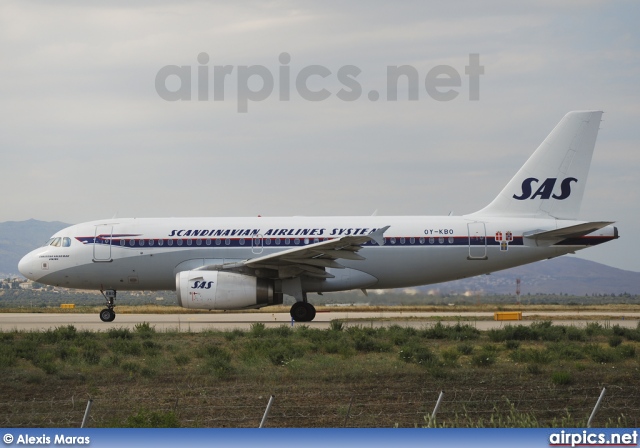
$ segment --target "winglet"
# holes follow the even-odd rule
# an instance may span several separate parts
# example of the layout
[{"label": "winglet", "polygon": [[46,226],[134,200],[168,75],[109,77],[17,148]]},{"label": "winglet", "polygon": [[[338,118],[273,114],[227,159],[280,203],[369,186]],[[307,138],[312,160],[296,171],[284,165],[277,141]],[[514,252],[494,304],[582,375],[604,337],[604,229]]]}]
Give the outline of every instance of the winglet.
[{"label": "winglet", "polygon": [[384,245],[384,232],[390,228],[390,226],[385,226],[385,227],[378,229],[375,231],[369,234],[368,236],[380,246]]}]

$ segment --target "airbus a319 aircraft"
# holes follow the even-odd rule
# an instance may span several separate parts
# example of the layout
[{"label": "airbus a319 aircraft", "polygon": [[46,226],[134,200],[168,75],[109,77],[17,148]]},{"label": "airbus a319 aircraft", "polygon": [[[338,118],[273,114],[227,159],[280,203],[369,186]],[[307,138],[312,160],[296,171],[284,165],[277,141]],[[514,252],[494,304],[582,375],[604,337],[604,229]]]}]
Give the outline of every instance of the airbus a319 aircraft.
[{"label": "airbus a319 aircraft", "polygon": [[566,254],[618,238],[618,232],[611,222],[586,222],[577,220],[601,118],[602,111],[574,111],[566,115],[494,200],[478,212],[460,216],[402,216],[201,218],[107,219],[74,225],[57,233],[43,246],[27,254],[19,263],[19,270],[27,278],[45,284],[62,287],[101,290],[106,300],[106,307],[99,314],[103,322],[114,321],[116,290],[176,290],[179,305],[185,308],[226,310],[256,308],[283,303],[284,294],[296,298],[290,312],[295,321],[306,322],[315,319],[315,308],[307,300],[307,294],[371,288],[379,289],[408,287],[471,277]]}]

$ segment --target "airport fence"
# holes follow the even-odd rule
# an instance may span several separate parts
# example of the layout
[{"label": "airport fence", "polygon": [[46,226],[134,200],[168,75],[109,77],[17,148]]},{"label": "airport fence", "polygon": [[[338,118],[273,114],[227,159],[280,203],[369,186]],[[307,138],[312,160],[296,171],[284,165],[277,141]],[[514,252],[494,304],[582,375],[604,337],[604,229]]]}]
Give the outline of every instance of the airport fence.
[{"label": "airport fence", "polygon": [[[383,386],[370,390],[334,390],[329,383],[325,389],[306,392],[291,392],[286,384],[272,389],[262,395],[248,396],[241,390],[243,384],[227,385],[223,388],[213,387],[188,387],[171,394],[132,396],[114,390],[111,396],[92,399],[91,408],[84,427],[155,426],[211,427],[299,427],[421,427],[434,426],[457,427],[553,426],[586,427],[589,417],[593,415],[592,427],[638,427],[640,423],[640,408],[636,391],[621,386],[608,386],[597,411],[594,415],[594,406],[603,392],[599,386],[563,389],[515,387],[497,390],[484,388],[480,385],[463,389],[441,390],[426,388],[400,392]],[[87,410],[87,398],[72,395],[56,399],[15,401],[0,401],[0,427],[80,427]],[[435,419],[431,419],[437,400],[441,401]],[[272,395],[272,400],[268,415],[265,411]]]}]

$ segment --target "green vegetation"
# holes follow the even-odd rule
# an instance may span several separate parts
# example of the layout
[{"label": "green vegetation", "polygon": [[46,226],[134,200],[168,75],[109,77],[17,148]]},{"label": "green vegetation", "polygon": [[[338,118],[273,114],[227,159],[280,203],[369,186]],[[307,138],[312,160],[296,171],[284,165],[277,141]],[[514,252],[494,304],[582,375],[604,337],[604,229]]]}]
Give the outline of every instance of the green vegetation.
[{"label": "green vegetation", "polygon": [[257,426],[269,395],[277,395],[268,426],[296,427],[369,426],[422,426],[441,389],[446,393],[434,426],[579,426],[587,418],[603,386],[612,386],[606,397],[607,413],[597,418],[596,426],[638,426],[637,411],[640,407],[640,377],[639,366],[640,328],[630,329],[590,324],[583,328],[538,322],[529,326],[511,325],[485,332],[460,322],[449,325],[438,322],[418,329],[393,325],[377,328],[350,325],[336,321],[325,331],[304,325],[269,327],[262,323],[253,324],[248,331],[160,332],[144,321],[132,329],[113,327],[100,334],[65,326],[43,332],[0,332],[0,417],[6,426],[78,426],[84,410],[83,400],[94,398],[90,425],[100,427]]}]

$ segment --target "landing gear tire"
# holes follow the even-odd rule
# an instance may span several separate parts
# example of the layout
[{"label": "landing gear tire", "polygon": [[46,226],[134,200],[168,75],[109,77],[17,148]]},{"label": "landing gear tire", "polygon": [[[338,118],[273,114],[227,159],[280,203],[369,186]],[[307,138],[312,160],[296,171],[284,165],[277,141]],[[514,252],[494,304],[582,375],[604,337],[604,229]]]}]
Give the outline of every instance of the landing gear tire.
[{"label": "landing gear tire", "polygon": [[115,313],[112,309],[106,308],[100,312],[100,319],[104,322],[112,322],[115,318],[116,314]]},{"label": "landing gear tire", "polygon": [[99,314],[100,318],[103,322],[111,322],[115,319],[116,315],[113,309],[115,306],[116,290],[108,290],[104,291],[100,290],[106,300],[106,304],[107,308],[103,309]]},{"label": "landing gear tire", "polygon": [[291,308],[290,313],[291,317],[297,322],[309,322],[313,320],[316,315],[316,311],[314,306],[307,302],[296,302]]}]

